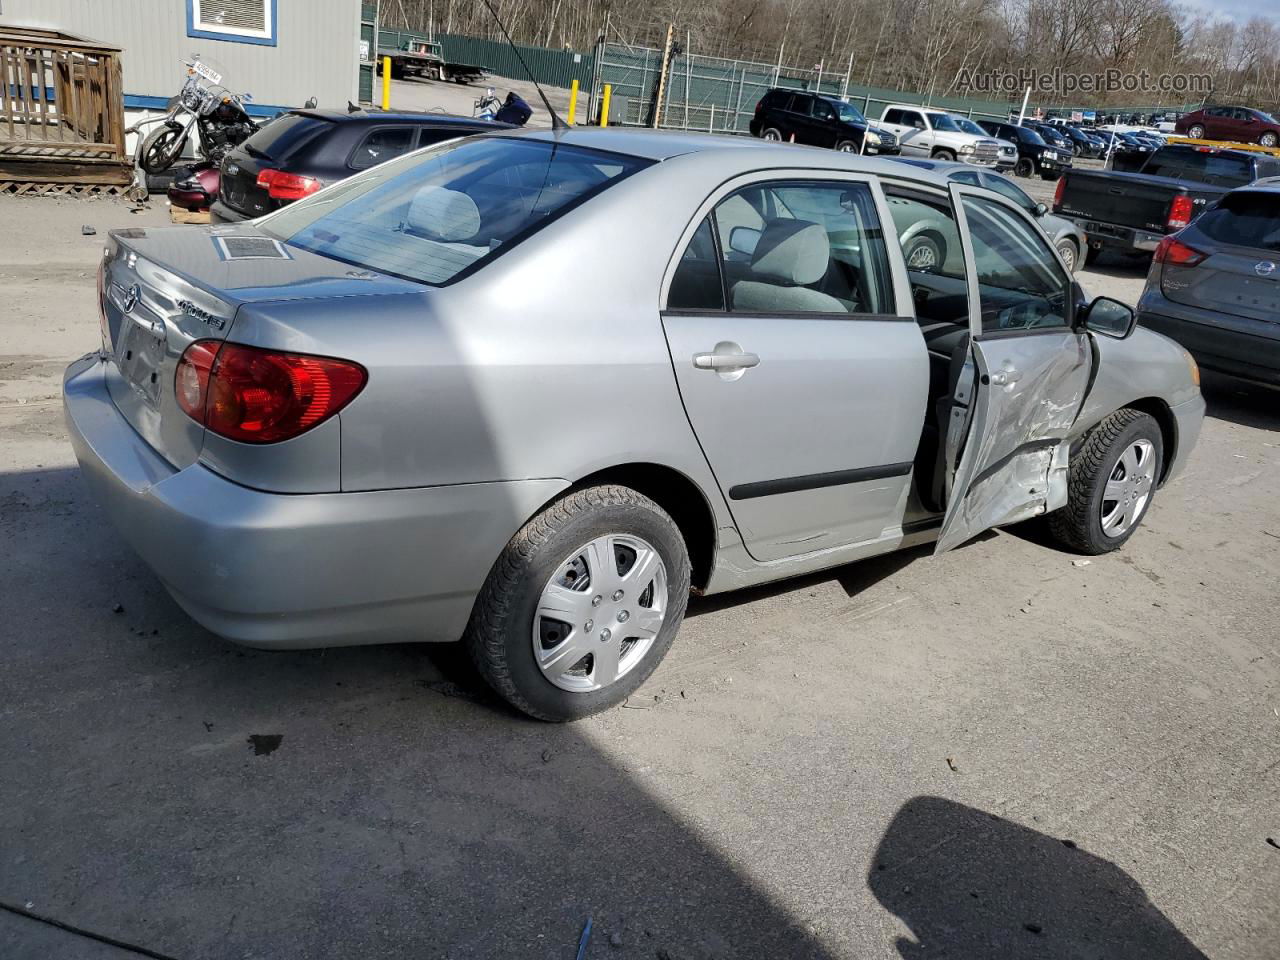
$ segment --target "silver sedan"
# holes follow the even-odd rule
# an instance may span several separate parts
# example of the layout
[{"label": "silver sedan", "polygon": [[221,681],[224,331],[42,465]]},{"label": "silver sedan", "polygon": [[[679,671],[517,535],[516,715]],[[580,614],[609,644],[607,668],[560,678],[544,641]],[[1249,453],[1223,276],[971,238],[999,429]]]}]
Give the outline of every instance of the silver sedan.
[{"label": "silver sedan", "polygon": [[[506,700],[535,718],[571,720],[619,703],[651,674],[674,641],[691,590],[710,595],[930,542],[945,551],[990,528],[1047,514],[1050,530],[1071,549],[1095,554],[1122,546],[1195,444],[1204,408],[1194,363],[1179,345],[1133,325],[1133,310],[1112,300],[1086,301],[1032,217],[1006,197],[903,164],[748,140],[589,129],[483,136],[422,150],[360,174],[255,222],[207,228],[126,229],[112,234],[99,274],[102,346],[67,369],[63,400],[81,470],[121,532],[194,619],[235,642],[274,648],[463,639],[483,675]],[[907,265],[898,235],[926,219],[951,253],[929,265]]]}]

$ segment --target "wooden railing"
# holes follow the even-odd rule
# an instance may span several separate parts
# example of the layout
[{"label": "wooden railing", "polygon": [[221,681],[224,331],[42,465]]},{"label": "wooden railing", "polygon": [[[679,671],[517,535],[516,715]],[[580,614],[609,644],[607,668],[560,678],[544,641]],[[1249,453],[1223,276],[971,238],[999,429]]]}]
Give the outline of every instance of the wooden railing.
[{"label": "wooden railing", "polygon": [[0,117],[0,181],[24,180],[81,183],[115,183],[128,181],[120,53],[118,48],[60,32],[0,24],[0,97],[4,102]]}]

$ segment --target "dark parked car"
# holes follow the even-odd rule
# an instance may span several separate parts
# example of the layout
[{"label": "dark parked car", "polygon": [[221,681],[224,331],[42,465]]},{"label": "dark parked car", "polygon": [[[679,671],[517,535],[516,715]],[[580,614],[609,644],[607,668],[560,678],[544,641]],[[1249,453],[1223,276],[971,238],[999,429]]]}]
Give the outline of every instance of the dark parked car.
[{"label": "dark parked car", "polygon": [[1095,158],[1101,156],[1105,149],[1105,142],[1099,137],[1090,134],[1077,127],[1068,125],[1062,125],[1058,129],[1071,140],[1076,156],[1086,158]]},{"label": "dark parked car", "polygon": [[1156,251],[1139,307],[1139,322],[1182,343],[1204,367],[1259,382],[1280,386],[1280,184],[1259,184],[1234,190],[1182,231],[1163,240]]},{"label": "dark parked car", "polygon": [[1280,141],[1280,120],[1264,112],[1250,108],[1234,106],[1213,106],[1182,115],[1175,123],[1175,132],[1197,139],[1208,139],[1255,143],[1274,148]]},{"label": "dark parked car", "polygon": [[883,155],[900,154],[898,139],[894,134],[873,126],[857,108],[836,98],[782,89],[771,89],[762,97],[749,124],[751,135],[767,140],[788,141],[850,152]]},{"label": "dark parked car", "polygon": [[1018,161],[1013,171],[1019,176],[1027,177],[1038,173],[1044,180],[1056,180],[1071,166],[1072,158],[1071,153],[1051,146],[1034,130],[1028,127],[1000,121],[982,120],[978,124],[991,135],[1014,143],[1018,150]]},{"label": "dark parked car", "polygon": [[1053,207],[1054,212],[1073,221],[1087,232],[1089,244],[1085,262],[1090,264],[1103,247],[1126,253],[1152,253],[1165,236],[1181,230],[1212,204],[1233,189],[1266,178],[1280,176],[1280,159],[1256,152],[1223,148],[1175,144],[1161,149],[1148,159],[1141,174],[1114,170],[1072,170],[1059,185]]},{"label": "dark parked car", "polygon": [[281,115],[226,155],[222,164],[219,200],[210,208],[213,222],[232,222],[261,216],[326,186],[412,150],[457,137],[510,126],[489,121],[437,114],[322,110],[297,110]]},{"label": "dark parked car", "polygon": [[1075,152],[1075,146],[1070,137],[1058,127],[1047,123],[1024,121],[1024,125],[1034,130],[1050,145],[1073,156]]}]

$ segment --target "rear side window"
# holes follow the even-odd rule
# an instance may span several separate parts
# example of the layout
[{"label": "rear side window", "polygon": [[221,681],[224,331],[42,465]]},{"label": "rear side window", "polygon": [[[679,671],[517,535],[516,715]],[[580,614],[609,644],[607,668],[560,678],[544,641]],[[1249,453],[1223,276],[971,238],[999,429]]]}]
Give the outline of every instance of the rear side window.
[{"label": "rear side window", "polygon": [[706,264],[707,255],[718,257],[719,272],[715,278],[724,286],[729,311],[782,316],[796,314],[895,314],[884,236],[869,187],[862,183],[780,181],[747,187],[726,197],[696,232],[676,269],[668,301],[668,309],[724,309],[725,297],[716,290]]},{"label": "rear side window", "polygon": [[259,221],[260,229],[284,242],[350,264],[433,285],[443,284],[472,272],[559,215],[652,163],[645,159],[539,140],[506,138],[467,139],[392,160],[288,206]]},{"label": "rear side window", "polygon": [[899,109],[888,109],[884,115],[883,122],[898,125],[906,125],[906,121],[903,118],[903,111]]},{"label": "rear side window", "polygon": [[350,167],[357,170],[370,168],[407,152],[413,148],[416,129],[407,125],[375,129],[368,133],[353,152],[349,162]]},{"label": "rear side window", "polygon": [[286,114],[269,122],[245,141],[245,147],[250,153],[278,160],[283,159],[323,130],[333,129],[334,124],[330,121],[294,114]]},{"label": "rear side window", "polygon": [[1280,252],[1280,193],[1246,191],[1229,194],[1214,208],[1206,212],[1196,221],[1195,228],[1211,239],[1227,244]]}]

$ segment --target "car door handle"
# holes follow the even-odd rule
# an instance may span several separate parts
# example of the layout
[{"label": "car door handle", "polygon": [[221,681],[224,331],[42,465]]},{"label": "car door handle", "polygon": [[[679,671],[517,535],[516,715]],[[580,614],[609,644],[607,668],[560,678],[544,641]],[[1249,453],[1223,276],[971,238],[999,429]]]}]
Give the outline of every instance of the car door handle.
[{"label": "car door handle", "polygon": [[1021,373],[1015,369],[1007,369],[990,373],[986,379],[989,384],[1000,386],[1008,385],[1015,383],[1021,379]]},{"label": "car door handle", "polygon": [[720,354],[716,353],[702,353],[693,355],[693,363],[695,368],[709,370],[726,370],[743,369],[757,366],[760,362],[759,356],[753,353]]}]

